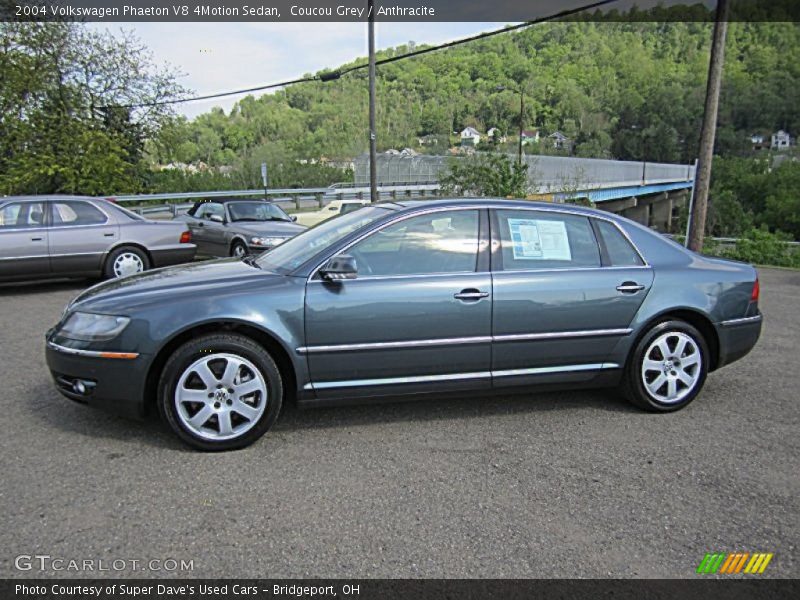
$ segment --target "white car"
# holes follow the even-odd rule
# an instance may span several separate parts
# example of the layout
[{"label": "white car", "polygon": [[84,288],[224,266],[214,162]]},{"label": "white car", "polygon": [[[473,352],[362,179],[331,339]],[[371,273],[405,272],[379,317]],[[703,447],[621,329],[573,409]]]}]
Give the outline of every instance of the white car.
[{"label": "white car", "polygon": [[354,211],[370,203],[366,200],[334,200],[318,211],[301,213],[297,213],[297,223],[303,225],[310,227],[322,222],[330,218]]}]

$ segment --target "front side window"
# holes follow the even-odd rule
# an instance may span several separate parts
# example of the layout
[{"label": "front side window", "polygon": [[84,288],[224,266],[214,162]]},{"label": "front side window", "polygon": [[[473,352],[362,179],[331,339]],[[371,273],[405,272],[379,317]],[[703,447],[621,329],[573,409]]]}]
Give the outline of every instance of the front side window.
[{"label": "front side window", "polygon": [[477,210],[461,210],[436,212],[406,219],[377,231],[345,252],[356,258],[360,276],[391,276],[475,272],[479,245],[478,232],[479,214]]},{"label": "front side window", "polygon": [[97,225],[106,223],[107,219],[104,213],[90,203],[81,201],[58,201],[51,204],[52,208],[53,226],[74,226]]},{"label": "front side window", "polygon": [[501,265],[495,265],[494,269],[506,271],[563,268],[586,268],[599,267],[601,263],[599,247],[587,217],[542,211],[514,210],[497,210],[501,253]]},{"label": "front side window", "polygon": [[18,202],[5,205],[0,211],[0,229],[9,229],[32,228],[43,226],[44,206],[42,202]]},{"label": "front side window", "polygon": [[344,204],[341,209],[341,214],[345,214],[356,211],[357,210],[363,207],[362,206],[361,204],[353,203],[347,203],[349,204]]}]

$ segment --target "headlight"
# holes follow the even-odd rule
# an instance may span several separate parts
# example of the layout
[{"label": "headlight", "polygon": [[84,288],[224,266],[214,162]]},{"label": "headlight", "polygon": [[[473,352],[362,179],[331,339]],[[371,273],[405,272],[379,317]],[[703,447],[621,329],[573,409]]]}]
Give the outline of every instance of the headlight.
[{"label": "headlight", "polygon": [[252,245],[257,246],[266,246],[273,247],[278,245],[285,241],[288,238],[276,237],[252,237],[250,241]]},{"label": "headlight", "polygon": [[84,341],[106,341],[112,339],[122,332],[131,320],[127,317],[79,312],[74,312],[67,319],[58,332],[58,334],[66,338]]}]

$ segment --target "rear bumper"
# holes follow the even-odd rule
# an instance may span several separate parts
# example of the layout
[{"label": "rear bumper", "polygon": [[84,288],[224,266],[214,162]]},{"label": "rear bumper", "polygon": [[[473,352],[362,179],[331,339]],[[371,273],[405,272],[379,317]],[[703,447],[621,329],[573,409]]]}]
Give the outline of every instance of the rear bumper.
[{"label": "rear bumper", "polygon": [[165,249],[153,250],[149,251],[153,261],[153,267],[163,267],[177,264],[193,262],[197,249],[196,245],[192,244],[180,244],[182,245]]},{"label": "rear bumper", "polygon": [[743,357],[750,352],[757,342],[760,336],[763,321],[763,317],[760,313],[756,316],[726,321],[717,324],[716,328],[720,345],[719,367],[729,364]]},{"label": "rear bumper", "polygon": [[71,400],[128,417],[139,418],[143,417],[145,408],[144,389],[149,361],[147,355],[140,355],[134,359],[114,359],[73,354],[62,351],[48,343],[45,351],[46,361],[58,391]]}]

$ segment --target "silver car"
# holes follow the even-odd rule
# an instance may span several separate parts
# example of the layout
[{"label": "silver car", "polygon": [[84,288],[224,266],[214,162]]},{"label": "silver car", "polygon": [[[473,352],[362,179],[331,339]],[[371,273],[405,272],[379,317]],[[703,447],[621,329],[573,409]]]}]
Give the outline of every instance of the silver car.
[{"label": "silver car", "polygon": [[0,281],[35,278],[75,276],[104,276],[110,278],[119,277],[159,267],[192,261],[197,248],[191,241],[191,233],[185,223],[170,221],[158,222],[149,220],[107,200],[85,197],[55,196],[24,196],[0,198]]},{"label": "silver car", "polygon": [[178,216],[176,220],[186,222],[191,229],[194,240],[198,247],[198,252],[205,255],[221,257],[234,256],[240,257],[269,250],[305,230],[305,226],[295,223],[296,217],[288,215],[279,205],[263,200],[252,200],[232,198],[220,198],[212,201],[200,200],[184,215]]}]

